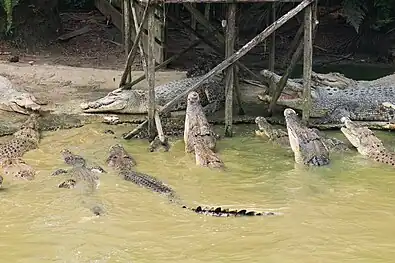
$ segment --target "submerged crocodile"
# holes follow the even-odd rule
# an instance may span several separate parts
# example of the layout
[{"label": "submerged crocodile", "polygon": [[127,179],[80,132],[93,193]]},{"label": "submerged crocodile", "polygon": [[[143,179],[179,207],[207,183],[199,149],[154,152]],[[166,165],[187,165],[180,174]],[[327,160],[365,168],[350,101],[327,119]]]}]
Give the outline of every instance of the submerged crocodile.
[{"label": "submerged crocodile", "polygon": [[[346,117],[356,121],[374,122],[381,121],[387,122],[393,119],[395,110],[381,106],[385,102],[395,103],[395,74],[371,81],[355,81],[347,78],[340,74],[321,74],[313,73],[311,94],[312,106],[310,112],[310,116],[317,119],[312,119],[312,123],[325,124],[341,124],[340,117]],[[303,106],[303,85],[300,79],[289,79],[277,102],[280,105],[297,110],[302,110]],[[272,79],[276,84],[281,80],[279,75],[264,69],[261,73],[264,77]],[[261,100],[269,102],[271,99],[270,95],[260,96]]]},{"label": "submerged crocodile", "polygon": [[116,170],[121,178],[125,180],[130,181],[141,187],[143,187],[166,196],[172,201],[183,208],[187,209],[199,214],[221,217],[238,216],[263,216],[276,215],[274,212],[258,212],[243,210],[231,210],[223,209],[219,207],[215,208],[203,208],[199,206],[195,208],[191,208],[181,204],[172,188],[154,177],[134,170],[136,163],[133,157],[120,145],[116,144],[110,148],[108,157],[106,161],[108,165]]},{"label": "submerged crocodile", "polygon": [[[148,90],[138,90],[136,89],[130,90],[120,88],[111,92],[104,97],[92,102],[82,103],[81,106],[83,112],[90,113],[102,113],[106,112],[136,114],[143,114],[147,113],[148,107]],[[187,73],[187,78],[174,81],[155,87],[156,106],[163,106],[185,91],[199,80],[205,72],[215,65],[204,63],[199,61],[194,68],[190,69]],[[202,85],[196,90],[201,98],[202,103],[207,113],[212,113],[223,107],[225,99],[225,91],[222,78],[215,78],[209,80]],[[186,110],[186,102],[187,94],[170,110],[173,111]]]},{"label": "submerged crocodile", "polygon": [[[106,171],[100,167],[88,167],[86,164],[86,160],[81,156],[73,154],[70,150],[66,149],[61,150],[61,154],[65,163],[72,166],[72,168],[68,170],[62,169],[55,170],[52,174],[54,176],[63,174],[69,176],[70,178],[64,181],[57,186],[60,188],[74,189],[75,188],[80,189],[83,195],[90,195],[99,187],[100,183],[100,179],[97,173],[102,173]],[[103,214],[103,209],[99,205],[95,204],[93,205],[89,205],[90,210],[96,215],[100,215]]]},{"label": "submerged crocodile", "polygon": [[13,134],[12,138],[5,142],[0,145],[0,164],[3,170],[5,175],[9,175],[15,178],[22,178],[28,180],[34,179],[35,175],[35,170],[30,166],[24,162],[21,158],[25,153],[29,151],[37,148],[40,140],[40,136],[38,120],[39,115],[35,114],[31,114],[25,122],[21,126],[19,130]]},{"label": "submerged crocodile", "polygon": [[357,124],[352,121],[347,117],[343,117],[341,120],[344,124],[345,127],[342,127],[341,130],[346,137],[356,148],[360,154],[380,163],[383,163],[395,166],[395,153],[386,149],[381,140],[368,128]]},{"label": "submerged crocodile", "polygon": [[325,145],[321,137],[313,130],[309,128],[302,124],[295,111],[288,108],[284,110],[284,114],[289,137],[289,141],[291,148],[294,153],[295,162],[298,164],[317,166],[327,165],[330,161],[328,148]]},{"label": "submerged crocodile", "polygon": [[[256,134],[260,136],[263,134],[271,141],[273,141],[277,143],[283,147],[290,148],[290,143],[289,138],[287,132],[281,129],[277,129],[272,126],[264,117],[256,117],[255,121],[258,126],[259,131],[256,131]],[[338,139],[331,137],[326,136],[324,133],[315,128],[311,128],[312,132],[313,131],[321,137],[323,142],[330,152],[340,152],[347,151],[351,150],[349,146],[342,141]]]},{"label": "submerged crocodile", "polygon": [[17,91],[12,84],[6,77],[0,76],[0,90],[1,94],[0,103],[0,110],[8,111],[11,112],[15,112],[23,114],[28,115],[33,111],[41,111],[41,105],[47,104],[43,102],[39,102],[31,93]]}]

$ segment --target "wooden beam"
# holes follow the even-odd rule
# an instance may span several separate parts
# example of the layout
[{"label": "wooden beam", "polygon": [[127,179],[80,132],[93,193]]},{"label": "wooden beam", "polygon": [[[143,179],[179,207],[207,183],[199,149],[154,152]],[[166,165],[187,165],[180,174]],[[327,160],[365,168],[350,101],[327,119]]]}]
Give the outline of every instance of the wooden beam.
[{"label": "wooden beam", "polygon": [[201,85],[208,80],[228,67],[243,56],[258,44],[265,40],[268,36],[283,25],[297,14],[302,11],[305,7],[312,3],[315,0],[305,0],[280,18],[274,23],[269,26],[240,49],[231,56],[218,65],[209,72],[199,79],[200,80],[193,85],[184,92],[180,94],[161,108],[161,112],[165,113],[179,101],[183,97],[190,92],[196,90]]},{"label": "wooden beam", "polygon": [[[225,137],[232,137],[233,133],[232,131],[233,115],[233,104],[234,82],[234,73],[235,73],[233,64],[227,69],[225,80]],[[236,16],[237,4],[232,3],[228,5],[227,16],[226,32],[225,53],[226,58],[229,58],[234,52],[236,29],[235,30],[236,24]]]},{"label": "wooden beam", "polygon": [[137,54],[137,51],[138,43],[142,34],[142,27],[145,21],[147,20],[148,16],[148,9],[149,5],[148,3],[145,9],[141,23],[139,27],[139,29],[135,38],[134,41],[133,45],[128,55],[123,74],[122,74],[119,86],[120,87],[124,86],[126,82],[128,73],[128,70],[131,66]]},{"label": "wooden beam", "polygon": [[307,123],[309,119],[310,115],[311,103],[311,86],[312,64],[312,52],[313,48],[312,43],[312,6],[311,4],[306,7],[304,17],[304,49],[303,72],[303,105],[302,120]]},{"label": "wooden beam", "polygon": [[154,49],[154,45],[155,39],[154,32],[155,26],[154,28],[155,19],[154,15],[155,9],[151,6],[149,6],[148,11],[148,34],[147,57],[147,78],[149,90],[148,91],[148,130],[149,138],[153,140],[155,132],[155,106],[156,108],[155,101],[155,66]]},{"label": "wooden beam", "polygon": [[[302,2],[302,0],[231,0],[233,1],[225,0],[156,0],[153,2],[158,3],[166,3],[164,4],[173,3],[179,3],[177,4],[184,3],[231,3],[259,3],[272,2],[276,2],[293,3]],[[148,0],[140,0],[140,2],[144,3]]]},{"label": "wooden beam", "polygon": [[[133,20],[134,28],[136,33],[136,35],[139,29],[139,20],[135,4],[136,6],[135,0],[130,0],[130,4]],[[147,74],[147,61],[146,54],[144,50],[143,43],[142,41],[138,41],[138,46],[142,62],[143,70],[145,74],[146,76]]]},{"label": "wooden beam", "polygon": [[[271,36],[270,44],[269,59],[269,70],[273,72],[274,72],[275,64],[275,46],[276,32],[273,32]],[[271,21],[272,23],[276,21],[276,2],[273,2],[271,5]]]},{"label": "wooden beam", "polygon": [[[169,58],[165,61],[155,67],[155,71],[156,71],[164,67],[173,61],[177,59],[190,50],[195,47],[199,45],[202,41],[203,40],[198,39],[194,41],[189,45],[189,46],[180,52],[176,54]],[[146,78],[146,74],[144,74],[142,75],[130,83],[126,83],[122,88],[123,89],[130,89],[130,88]]]},{"label": "wooden beam", "polygon": [[115,7],[111,5],[109,1],[105,0],[95,0],[94,5],[95,3],[95,6],[102,14],[106,16],[110,16],[112,22],[121,32],[123,27],[123,22],[122,15]]},{"label": "wooden beam", "polygon": [[[131,49],[131,33],[132,29],[131,24],[131,10],[130,1],[132,0],[123,0],[123,15],[124,31],[123,29],[124,35],[124,42],[125,56],[127,57]],[[130,82],[131,80],[131,65],[129,65],[127,69],[127,75],[126,82]]]},{"label": "wooden beam", "polygon": [[[193,30],[190,26],[169,14],[167,14],[167,18],[168,18],[175,23],[185,28],[189,32],[194,34],[199,38],[206,44],[216,53],[222,57],[225,54],[221,50],[206,37],[202,35],[196,31]],[[261,83],[266,84],[266,82],[264,78],[260,75],[255,73],[246,66],[239,61],[236,61],[237,65],[248,73],[255,79],[261,82]],[[218,40],[222,43],[224,42],[224,38],[221,42],[221,40]],[[212,33],[209,29],[208,34]]]}]

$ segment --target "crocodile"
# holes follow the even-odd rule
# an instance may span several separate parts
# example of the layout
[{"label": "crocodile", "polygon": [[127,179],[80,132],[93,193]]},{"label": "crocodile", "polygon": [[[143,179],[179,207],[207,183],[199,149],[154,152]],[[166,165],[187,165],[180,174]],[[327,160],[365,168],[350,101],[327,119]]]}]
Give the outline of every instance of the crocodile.
[{"label": "crocodile", "polygon": [[[99,173],[105,173],[105,170],[99,166],[95,167],[89,167],[86,165],[86,161],[82,156],[74,154],[68,149],[64,149],[60,152],[65,163],[73,167],[68,170],[62,169],[58,169],[52,173],[52,176],[62,175],[68,175],[70,178],[62,182],[58,186],[58,188],[63,188],[72,189],[76,188],[81,190],[81,191],[84,196],[93,194],[92,193],[99,187],[100,183]],[[95,203],[94,205],[90,205],[90,209],[94,215],[101,215],[104,213],[103,208]]]},{"label": "crocodile", "polygon": [[41,109],[41,105],[47,104],[38,100],[35,96],[30,93],[26,92],[17,91],[14,87],[9,79],[3,76],[0,76],[0,90],[1,94],[0,103],[0,110],[19,113],[21,114],[28,115],[33,111],[39,112]]},{"label": "crocodile", "polygon": [[12,137],[7,141],[1,144],[0,145],[0,165],[3,170],[5,175],[10,176],[14,178],[20,178],[28,180],[33,180],[35,177],[35,170],[29,165],[24,162],[21,158],[25,153],[29,151],[37,148],[40,140],[40,136],[39,125],[38,121],[39,115],[33,112],[28,118],[21,126],[19,130],[14,133]]},{"label": "crocodile", "polygon": [[[395,87],[393,84],[395,80],[395,74],[374,80],[370,81],[355,81],[345,77],[339,73],[323,74],[313,73],[312,79],[311,100],[312,102],[310,112],[311,122],[319,124],[341,124],[341,117],[347,117],[354,121],[375,122],[381,121],[386,122],[391,121],[395,113],[394,109],[382,107],[382,103],[386,102],[395,103]],[[297,110],[303,110],[303,83],[298,79],[289,79],[276,104]],[[280,76],[267,70],[264,70],[260,72],[264,77],[269,78],[277,85],[280,80]],[[263,95],[258,97],[265,102],[271,102],[271,96],[267,95]]]},{"label": "crocodile", "polygon": [[172,188],[158,179],[152,176],[134,170],[134,168],[137,164],[134,158],[125,150],[123,146],[119,144],[116,144],[110,147],[108,157],[106,161],[107,165],[117,171],[119,176],[126,181],[130,181],[139,186],[168,197],[170,201],[184,208],[199,214],[219,217],[242,216],[265,216],[278,215],[277,213],[271,212],[259,212],[243,210],[231,210],[223,209],[220,207],[210,208],[199,206],[193,208],[183,205]]},{"label": "crocodile", "polygon": [[359,154],[377,162],[391,165],[395,167],[395,153],[386,149],[383,143],[370,129],[365,126],[360,125],[354,122],[347,117],[343,117],[341,120],[344,125],[345,126],[340,129],[345,136],[356,148]]},{"label": "crocodile", "polygon": [[216,142],[216,135],[212,129],[211,125],[208,122],[200,101],[199,93],[193,91],[188,94],[187,101],[187,107],[186,111],[184,135],[185,151],[187,153],[194,152],[197,165],[213,168],[224,168],[224,164],[215,152]]},{"label": "crocodile", "polygon": [[315,166],[321,166],[329,164],[330,160],[329,155],[329,151],[322,139],[315,131],[303,125],[297,114],[293,109],[288,108],[284,110],[284,115],[288,132],[289,141],[291,148],[294,153],[295,163],[300,164]]},{"label": "crocodile", "polygon": [[[260,117],[256,117],[255,121],[258,126],[259,130],[255,131],[256,135],[266,137],[271,141],[278,143],[281,147],[290,148],[290,143],[289,139],[288,134],[285,130],[279,129],[274,128],[264,117],[258,116]],[[323,142],[330,152],[344,152],[352,150],[347,144],[340,140],[336,138],[326,136],[326,134],[315,128],[311,128],[312,132],[313,131],[321,137]]]},{"label": "crocodile", "polygon": [[[88,113],[105,113],[109,112],[116,113],[139,114],[146,114],[148,109],[148,90],[127,89],[119,88],[109,93],[104,97],[91,102],[85,102],[81,104],[82,111]],[[162,106],[171,101],[179,95],[184,92],[191,86],[200,80],[203,75],[216,65],[216,64],[200,60],[192,68],[188,70],[186,74],[187,78],[172,81],[162,85],[155,87],[155,98],[157,106]],[[197,89],[206,113],[212,113],[223,107],[225,99],[225,89],[222,77],[216,77],[207,81]],[[186,102],[187,94],[184,98],[180,99],[178,103],[170,111],[178,111],[186,109]]]}]

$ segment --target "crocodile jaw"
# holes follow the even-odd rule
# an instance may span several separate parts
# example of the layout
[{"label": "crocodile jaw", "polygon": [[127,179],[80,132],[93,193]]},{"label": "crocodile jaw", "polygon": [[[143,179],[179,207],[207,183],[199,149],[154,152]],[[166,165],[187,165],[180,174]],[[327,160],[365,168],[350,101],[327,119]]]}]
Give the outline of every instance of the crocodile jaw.
[{"label": "crocodile jaw", "polygon": [[79,106],[82,108],[83,112],[90,113],[107,112],[120,113],[139,114],[143,114],[147,112],[145,92],[140,90],[124,90],[118,89],[111,92],[106,96],[97,100],[91,102],[83,103]]}]

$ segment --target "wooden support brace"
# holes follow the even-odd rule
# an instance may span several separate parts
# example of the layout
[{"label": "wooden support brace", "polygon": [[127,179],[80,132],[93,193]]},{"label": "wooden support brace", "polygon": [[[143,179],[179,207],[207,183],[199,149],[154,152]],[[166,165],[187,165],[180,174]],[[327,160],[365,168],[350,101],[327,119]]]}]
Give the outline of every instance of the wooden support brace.
[{"label": "wooden support brace", "polygon": [[281,67],[284,68],[286,64],[289,60],[294,52],[296,52],[298,45],[302,40],[302,35],[304,27],[304,26],[303,22],[298,29],[289,47],[286,55],[282,63]]},{"label": "wooden support brace", "polygon": [[[183,3],[184,7],[186,7],[189,12],[193,14],[197,21],[203,25],[208,31],[213,34],[220,43],[224,43],[225,39],[223,35],[213,26],[210,23],[199,10],[195,9],[190,3]],[[238,66],[249,74],[254,78],[264,84],[268,84],[267,83],[264,78],[258,74],[256,74],[241,62],[237,61]],[[168,14],[167,16],[174,22],[181,25],[191,33],[195,34],[197,37],[202,39],[200,34],[184,23],[176,18],[172,17]],[[217,53],[223,57],[223,53],[219,50],[217,46],[213,44],[210,41],[202,40]]]},{"label": "wooden support brace", "polygon": [[[234,73],[235,73],[233,64],[227,68],[225,83],[225,137],[232,137],[233,133],[232,131],[233,117],[233,103],[234,81]],[[233,3],[228,5],[227,18],[226,31],[225,54],[228,59],[234,52],[235,38],[236,28],[235,30],[236,24],[236,14],[237,4]]]},{"label": "wooden support brace", "polygon": [[268,37],[272,33],[283,25],[289,20],[304,9],[307,6],[315,0],[303,0],[301,3],[280,18],[274,23],[273,23],[246,44],[240,49],[231,56],[222,62],[205,75],[197,82],[188,89],[169,102],[161,108],[161,113],[166,113],[173,106],[182,98],[187,94],[192,91],[196,90],[201,85],[208,80],[225,69],[243,56],[249,51]]},{"label": "wooden support brace", "polygon": [[[300,39],[300,42],[292,56],[291,60],[288,66],[280,80],[277,84],[277,85],[276,89],[272,91],[271,98],[272,98],[269,106],[268,111],[269,113],[273,112],[274,107],[284,88],[287,82],[301,55],[304,48],[304,43],[303,39]],[[313,39],[316,32],[318,23],[316,16],[316,8],[314,8],[313,14],[314,12],[315,21],[313,27]],[[303,24],[302,27],[303,29]]]},{"label": "wooden support brace", "polygon": [[[132,0],[123,0],[123,20],[124,26],[123,24],[124,32],[124,44],[125,54],[127,57],[131,49],[131,29],[132,31],[131,24],[131,10],[130,1],[134,1]],[[127,68],[126,82],[130,82],[131,80],[131,68],[130,64]]]},{"label": "wooden support brace", "polygon": [[[132,13],[134,28],[137,36],[137,33],[139,29],[139,20],[136,9],[136,5],[135,0],[130,0],[131,5],[131,9]],[[145,75],[147,75],[147,61],[146,54],[145,54],[142,41],[138,41],[138,46],[142,62],[142,64]]]},{"label": "wooden support brace", "polygon": [[[202,41],[203,40],[198,39],[194,41],[189,45],[189,46],[180,52],[169,58],[165,61],[155,67],[155,71],[156,71],[164,67],[173,61],[177,59],[190,50],[195,47],[199,45]],[[125,84],[125,85],[121,88],[126,90],[128,89],[132,89],[130,88],[146,78],[146,74],[145,74],[143,75],[142,75],[130,83]]]},{"label": "wooden support brace", "polygon": [[141,35],[143,30],[142,29],[144,24],[148,17],[148,8],[150,5],[150,0],[148,0],[147,6],[145,8],[143,15],[142,20],[137,33],[132,47],[128,55],[124,71],[121,77],[119,87],[121,87],[126,83],[127,77],[129,71],[128,70],[131,66],[134,61],[135,57],[137,53],[138,42],[140,41]]},{"label": "wooden support brace", "polygon": [[155,39],[154,33],[155,13],[155,9],[151,6],[149,6],[148,11],[148,32],[147,63],[147,74],[148,88],[149,86],[148,93],[148,134],[149,138],[153,140],[155,136],[155,122],[154,118],[156,105],[155,104],[155,66],[154,47]]},{"label": "wooden support brace", "polygon": [[311,86],[312,64],[312,52],[313,48],[312,43],[312,27],[313,23],[312,18],[312,6],[311,4],[306,7],[304,17],[304,49],[303,72],[303,103],[302,120],[307,123],[308,123],[310,115],[311,103],[312,103],[311,98]]},{"label": "wooden support brace", "polygon": [[[276,32],[273,32],[271,36],[270,44],[269,63],[269,70],[273,72],[274,72],[275,64],[275,46]],[[271,5],[271,21],[272,23],[276,21],[276,2],[273,2]]]}]

